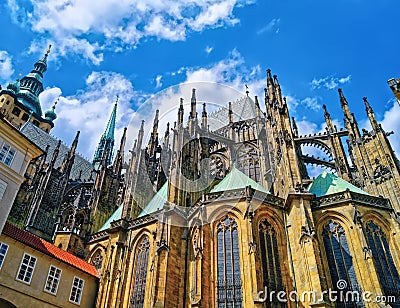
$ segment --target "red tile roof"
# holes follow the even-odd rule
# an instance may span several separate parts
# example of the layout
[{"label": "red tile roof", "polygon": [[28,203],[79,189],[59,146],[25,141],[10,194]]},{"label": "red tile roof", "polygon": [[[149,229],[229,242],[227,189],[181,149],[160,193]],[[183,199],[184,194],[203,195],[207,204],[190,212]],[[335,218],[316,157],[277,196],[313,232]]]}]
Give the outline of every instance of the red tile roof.
[{"label": "red tile roof", "polygon": [[55,258],[83,271],[95,277],[99,277],[99,274],[94,266],[79,258],[59,248],[48,242],[29,232],[23,230],[15,226],[8,222],[7,221],[1,234],[6,235],[35,249],[50,256]]}]

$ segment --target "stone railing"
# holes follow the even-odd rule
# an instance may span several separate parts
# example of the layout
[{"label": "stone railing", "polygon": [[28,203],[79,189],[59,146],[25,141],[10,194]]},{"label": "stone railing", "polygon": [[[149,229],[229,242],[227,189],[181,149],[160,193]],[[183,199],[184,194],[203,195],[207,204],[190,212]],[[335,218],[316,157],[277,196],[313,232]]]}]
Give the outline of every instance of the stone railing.
[{"label": "stone railing", "polygon": [[332,194],[325,196],[317,197],[312,203],[312,208],[334,205],[349,202],[355,202],[360,203],[366,205],[378,207],[383,208],[390,209],[392,208],[388,200],[382,197],[377,197],[363,194],[350,191],[349,189],[345,191]]}]

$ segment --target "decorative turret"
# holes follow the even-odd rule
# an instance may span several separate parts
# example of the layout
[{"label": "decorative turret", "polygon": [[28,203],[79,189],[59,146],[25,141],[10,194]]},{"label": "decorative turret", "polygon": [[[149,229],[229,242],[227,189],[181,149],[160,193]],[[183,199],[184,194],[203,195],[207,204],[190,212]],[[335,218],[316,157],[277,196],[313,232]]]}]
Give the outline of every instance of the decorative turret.
[{"label": "decorative turret", "polygon": [[196,103],[197,103],[196,100],[196,89],[193,88],[192,91],[191,103],[191,107],[190,118],[193,119],[197,118]]},{"label": "decorative turret", "polygon": [[20,89],[20,79],[16,79],[16,81],[14,82],[12,82],[7,85],[7,89],[14,93],[15,94],[19,93]]},{"label": "decorative turret", "polygon": [[272,78],[271,71],[270,69],[267,69],[267,86],[269,97],[273,103],[275,99],[275,87],[274,82]]},{"label": "decorative turret", "polygon": [[53,122],[57,117],[56,112],[55,114],[55,109],[58,102],[58,99],[53,105],[50,110],[46,111],[45,114],[45,119],[50,121]]},{"label": "decorative turret", "polygon": [[205,130],[207,129],[207,118],[206,103],[203,103],[202,119],[201,128]]},{"label": "decorative turret", "polygon": [[118,95],[112,111],[110,118],[108,122],[105,130],[101,138],[98,146],[95,153],[93,161],[93,166],[97,171],[103,159],[103,156],[106,156],[105,161],[106,165],[110,165],[112,162],[112,152],[114,145],[114,135],[116,118],[116,114],[118,99]]},{"label": "decorative turret", "polygon": [[[43,82],[42,84],[43,75],[47,70],[47,58],[50,52],[51,46],[50,44],[49,47],[42,59],[41,59],[34,64],[34,69],[27,75],[23,77],[20,81],[20,89],[16,94],[20,102],[34,112],[36,115],[41,116],[42,112],[38,96],[43,90]],[[14,86],[14,92],[16,89]]]},{"label": "decorative turret", "polygon": [[327,130],[328,128],[329,133],[333,133],[334,131],[334,126],[329,113],[327,110],[327,109],[326,105],[321,106],[323,107],[325,120],[327,125]]},{"label": "decorative turret", "polygon": [[375,116],[374,112],[367,99],[367,97],[364,97],[363,100],[365,104],[366,108],[366,111],[371,124],[372,129],[376,131],[378,128],[379,130],[379,126]]},{"label": "decorative turret", "polygon": [[184,108],[183,107],[183,98],[180,98],[180,104],[178,112],[178,125],[182,125],[183,123]]}]

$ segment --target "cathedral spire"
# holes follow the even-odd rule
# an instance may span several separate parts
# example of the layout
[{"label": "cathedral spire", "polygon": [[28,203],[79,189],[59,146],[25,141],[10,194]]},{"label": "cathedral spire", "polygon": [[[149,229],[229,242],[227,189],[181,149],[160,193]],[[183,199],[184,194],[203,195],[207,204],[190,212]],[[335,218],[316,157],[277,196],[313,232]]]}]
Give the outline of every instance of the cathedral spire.
[{"label": "cathedral spire", "polygon": [[42,84],[43,75],[47,70],[47,58],[50,52],[51,46],[50,44],[49,47],[44,56],[34,64],[34,68],[30,73],[22,78],[19,82],[19,87],[18,92],[16,95],[21,103],[34,112],[37,116],[42,116],[42,111],[39,99],[39,95],[43,90],[43,82]]},{"label": "cathedral spire", "polygon": [[351,113],[348,104],[347,99],[345,97],[341,88],[339,88],[338,91],[340,99],[340,103],[345,117],[346,118],[350,120],[351,118]]},{"label": "cathedral spire", "polygon": [[69,178],[69,174],[72,168],[72,166],[74,162],[75,155],[78,142],[80,133],[80,131],[77,131],[76,135],[72,143],[71,147],[62,164],[60,170],[61,172],[65,172],[68,176]]},{"label": "cathedral spire", "polygon": [[146,121],[142,120],[140,129],[139,129],[137,141],[137,152],[139,152],[141,150],[142,146],[143,139],[144,133],[144,124],[145,122]]},{"label": "cathedral spire", "polygon": [[190,118],[193,119],[197,118],[196,103],[197,103],[196,98],[196,90],[194,87],[192,90],[191,105],[191,107]]},{"label": "cathedral spire", "polygon": [[367,99],[367,97],[364,97],[363,100],[366,107],[366,111],[371,124],[372,129],[376,131],[378,128],[379,127],[374,112]]},{"label": "cathedral spire", "polygon": [[178,112],[178,125],[183,125],[183,117],[184,113],[183,102],[183,98],[180,98],[180,104]]},{"label": "cathedral spire", "polygon": [[330,133],[334,132],[334,126],[329,113],[327,110],[327,109],[326,105],[323,105],[324,115],[328,130]]},{"label": "cathedral spire", "polygon": [[93,161],[93,165],[97,170],[102,160],[104,155],[106,155],[105,160],[107,165],[110,165],[112,162],[112,152],[114,145],[114,135],[116,119],[116,115],[118,99],[118,95],[115,103],[110,117],[105,130],[101,138],[97,148],[95,154]]},{"label": "cathedral spire", "polygon": [[113,168],[114,174],[117,173],[119,174],[121,171],[124,155],[124,151],[126,140],[126,134],[127,128],[125,127],[121,138],[119,150],[118,149],[117,154],[115,158]]},{"label": "cathedral spire", "polygon": [[275,88],[274,81],[271,74],[271,70],[269,69],[267,69],[267,86],[269,97],[273,103],[275,99]]},{"label": "cathedral spire", "polygon": [[158,145],[158,133],[159,115],[159,111],[157,108],[155,115],[153,123],[153,130],[149,140],[148,147],[149,153],[151,156],[155,154],[156,149]]},{"label": "cathedral spire", "polygon": [[207,128],[207,118],[206,103],[203,103],[202,117],[202,121],[201,125],[202,129],[206,130]]}]

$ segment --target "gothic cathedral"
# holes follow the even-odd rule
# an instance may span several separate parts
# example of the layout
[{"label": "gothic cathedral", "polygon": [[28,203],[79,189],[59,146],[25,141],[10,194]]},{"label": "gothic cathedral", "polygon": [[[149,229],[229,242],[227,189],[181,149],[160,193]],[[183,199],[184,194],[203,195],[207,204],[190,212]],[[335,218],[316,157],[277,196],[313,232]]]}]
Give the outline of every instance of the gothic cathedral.
[{"label": "gothic cathedral", "polygon": [[[155,113],[152,132],[147,143],[144,139],[144,122],[139,130],[128,163],[124,161],[126,128],[114,156],[114,133],[118,101],[116,102],[92,162],[76,153],[79,131],[69,148],[49,134],[56,118],[55,106],[42,117],[38,94],[43,91],[42,78],[47,66],[47,54],[35,64],[32,72],[0,92],[0,112],[25,135],[45,150],[46,154],[32,162],[9,217],[10,221],[93,264],[100,274],[96,307],[375,307],[400,307],[400,164],[388,140],[388,134],[377,121],[368,100],[363,99],[372,130],[360,130],[343,92],[339,88],[339,98],[344,116],[344,128],[337,129],[324,105],[326,131],[313,135],[300,135],[295,120],[291,118],[277,78],[268,69],[263,101],[247,95],[208,115],[206,103],[198,102],[196,90],[191,92],[189,116],[185,118],[183,100],[177,103],[177,118],[173,126],[168,124],[163,139],[159,135],[159,111]],[[324,158],[303,154],[304,145],[318,148],[326,154]],[[306,167],[309,163],[327,169],[315,178],[310,178]],[[385,299],[377,303],[376,296]],[[196,111],[201,106],[201,117]]]}]

